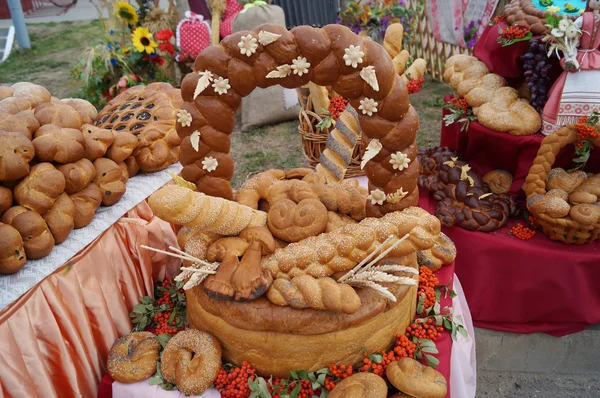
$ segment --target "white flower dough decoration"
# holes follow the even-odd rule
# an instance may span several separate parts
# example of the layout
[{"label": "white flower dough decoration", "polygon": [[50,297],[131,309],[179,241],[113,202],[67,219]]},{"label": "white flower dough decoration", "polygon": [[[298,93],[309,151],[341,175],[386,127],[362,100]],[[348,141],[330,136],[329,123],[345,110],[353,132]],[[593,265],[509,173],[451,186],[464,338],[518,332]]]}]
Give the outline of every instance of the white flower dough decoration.
[{"label": "white flower dough decoration", "polygon": [[361,162],[361,169],[363,169],[367,162],[375,157],[380,152],[383,147],[379,140],[377,139],[372,139],[369,143],[366,149]]},{"label": "white flower dough decoration", "polygon": [[292,61],[292,63],[291,70],[292,68],[294,74],[301,76],[308,73],[308,70],[311,65],[307,60],[305,57],[303,57],[299,56],[299,57]]},{"label": "white flower dough decoration", "polygon": [[190,137],[190,142],[194,150],[197,152],[199,151],[200,133],[199,131],[195,130]]},{"label": "white flower dough decoration", "polygon": [[180,109],[177,113],[177,120],[183,127],[187,127],[191,126],[192,121],[192,117],[190,113],[184,109]]},{"label": "white flower dough decoration", "polygon": [[212,73],[210,71],[206,70],[203,72],[198,72],[199,76],[200,74],[200,79],[198,80],[197,85],[195,89],[194,96],[193,98],[196,99],[198,95],[199,95],[209,86],[213,79]]},{"label": "white flower dough decoration", "polygon": [[377,112],[377,108],[378,104],[374,99],[369,98],[365,98],[361,100],[360,99],[360,104],[359,108],[362,112],[362,114],[368,114],[366,115],[371,116],[374,115],[372,114]]},{"label": "white flower dough decoration", "polygon": [[277,67],[277,69],[270,72],[266,75],[266,78],[284,78],[288,76],[292,73],[292,67],[289,65],[285,64]]},{"label": "white flower dough decoration", "polygon": [[360,73],[360,77],[376,91],[379,91],[379,87],[374,66],[367,66],[362,69]]},{"label": "white flower dough decoration", "polygon": [[570,25],[569,20],[563,19],[561,19],[559,23],[559,29],[565,33]]},{"label": "white flower dough decoration", "polygon": [[202,161],[203,169],[206,170],[208,171],[206,172],[210,172],[216,170],[218,165],[218,161],[215,158],[211,157],[207,157]]},{"label": "white flower dough decoration", "polygon": [[229,83],[229,80],[219,76],[218,78],[214,80],[214,82],[212,86],[216,92],[220,95],[226,94],[231,87]]},{"label": "white flower dough decoration", "polygon": [[383,205],[383,204],[386,199],[386,194],[382,191],[378,189],[376,189],[372,191],[371,190],[370,194],[367,199],[370,200],[372,205]]},{"label": "white flower dough decoration", "polygon": [[351,45],[345,49],[345,54],[343,58],[347,66],[352,66],[353,68],[357,68],[359,64],[363,62],[364,51],[362,53],[360,46]]},{"label": "white flower dough decoration", "polygon": [[271,44],[276,41],[281,37],[281,35],[266,31],[261,30],[258,35],[258,42],[264,46]]},{"label": "white flower dough decoration", "polygon": [[391,155],[390,164],[392,164],[393,168],[398,170],[401,171],[407,168],[408,168],[410,161],[411,161],[409,157],[405,154],[399,151]]},{"label": "white flower dough decoration", "polygon": [[238,45],[240,49],[240,53],[249,57],[256,52],[257,47],[258,49],[257,39],[251,36],[253,35],[249,34],[241,37],[241,41],[238,44]]}]

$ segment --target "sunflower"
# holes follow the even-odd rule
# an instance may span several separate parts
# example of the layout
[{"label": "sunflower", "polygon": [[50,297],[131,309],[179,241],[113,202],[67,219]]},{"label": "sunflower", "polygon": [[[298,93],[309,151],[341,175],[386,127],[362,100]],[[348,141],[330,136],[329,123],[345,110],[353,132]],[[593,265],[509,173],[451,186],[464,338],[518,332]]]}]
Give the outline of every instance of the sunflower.
[{"label": "sunflower", "polygon": [[119,1],[116,5],[116,15],[125,21],[130,25],[136,24],[138,21],[138,17],[137,13],[135,9],[132,5],[127,2],[123,1]]},{"label": "sunflower", "polygon": [[132,35],[132,41],[134,46],[138,52],[146,52],[147,54],[151,54],[155,52],[155,48],[159,45],[153,40],[152,34],[147,29],[142,27],[137,27],[134,31]]}]

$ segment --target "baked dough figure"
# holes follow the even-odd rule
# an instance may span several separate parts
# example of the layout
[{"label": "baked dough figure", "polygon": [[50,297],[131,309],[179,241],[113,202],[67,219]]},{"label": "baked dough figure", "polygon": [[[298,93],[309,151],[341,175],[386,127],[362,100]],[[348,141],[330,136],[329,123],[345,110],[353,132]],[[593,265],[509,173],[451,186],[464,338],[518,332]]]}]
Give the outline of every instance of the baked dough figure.
[{"label": "baked dough figure", "polygon": [[[234,114],[241,102],[241,97],[248,95],[257,87],[264,88],[277,84],[287,88],[300,87],[310,82],[324,86],[332,86],[334,91],[350,100],[350,104],[357,110],[359,122],[367,142],[376,138],[382,146],[377,155],[368,161],[364,168],[369,180],[369,191],[380,195],[395,195],[392,201],[383,200],[369,201],[366,215],[375,217],[416,205],[418,200],[417,178],[419,166],[416,160],[416,136],[419,126],[417,113],[410,105],[407,88],[395,71],[391,58],[384,48],[371,40],[361,38],[346,27],[339,25],[329,25],[320,29],[307,26],[299,26],[290,31],[278,25],[263,24],[251,31],[238,32],[228,36],[219,44],[205,49],[196,59],[193,73],[187,74],[182,83],[182,97],[185,102],[177,114],[177,132],[182,140],[180,159],[183,166],[182,177],[196,184],[199,190],[209,195],[233,199],[231,184],[234,166],[230,153],[230,136],[234,125]],[[399,168],[394,160],[400,157],[407,160],[407,166]]]}]

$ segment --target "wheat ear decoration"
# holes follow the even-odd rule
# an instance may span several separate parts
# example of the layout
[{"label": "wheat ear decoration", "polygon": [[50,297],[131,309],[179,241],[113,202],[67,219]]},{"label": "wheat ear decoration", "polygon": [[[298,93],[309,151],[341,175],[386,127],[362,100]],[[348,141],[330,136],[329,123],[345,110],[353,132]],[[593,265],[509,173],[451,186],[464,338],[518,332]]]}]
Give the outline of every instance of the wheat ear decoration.
[{"label": "wheat ear decoration", "polygon": [[386,244],[394,238],[394,236],[389,236],[382,244],[375,248],[375,250],[371,253],[364,259],[360,262],[351,270],[346,274],[341,277],[338,281],[338,282],[342,282],[350,277],[355,273],[376,255],[379,250]]}]

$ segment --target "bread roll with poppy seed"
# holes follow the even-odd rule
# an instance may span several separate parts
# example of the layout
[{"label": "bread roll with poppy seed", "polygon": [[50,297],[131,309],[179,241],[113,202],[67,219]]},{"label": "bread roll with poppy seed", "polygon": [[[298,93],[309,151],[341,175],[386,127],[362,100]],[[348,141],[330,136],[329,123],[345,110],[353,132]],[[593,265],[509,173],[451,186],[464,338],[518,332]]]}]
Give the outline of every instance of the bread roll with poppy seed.
[{"label": "bread roll with poppy seed", "polygon": [[12,219],[11,224],[22,236],[24,249],[28,259],[38,259],[47,256],[53,248],[55,243],[53,236],[48,227],[44,219],[37,212],[29,210],[18,215]]},{"label": "bread roll with poppy seed", "polygon": [[23,245],[23,241],[21,235],[15,228],[8,224],[0,223],[0,274],[13,274],[20,270],[25,264],[27,259]]},{"label": "bread roll with poppy seed", "polygon": [[124,194],[126,189],[125,185],[122,180],[122,172],[120,167],[116,163],[109,159],[105,158],[99,158],[94,161],[94,166],[96,170],[96,176],[94,179],[94,183],[101,189],[102,195],[102,203],[106,206],[111,206],[118,202]]}]

